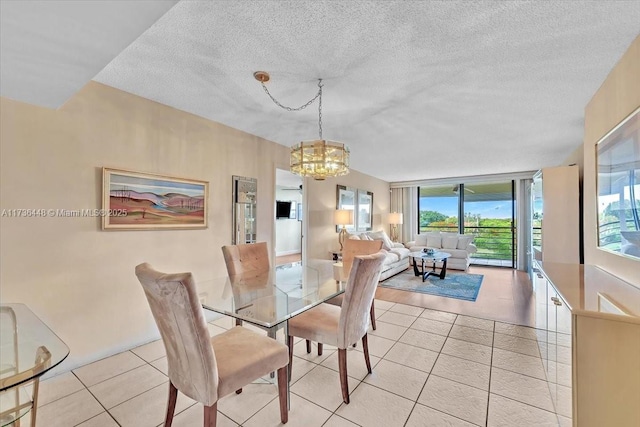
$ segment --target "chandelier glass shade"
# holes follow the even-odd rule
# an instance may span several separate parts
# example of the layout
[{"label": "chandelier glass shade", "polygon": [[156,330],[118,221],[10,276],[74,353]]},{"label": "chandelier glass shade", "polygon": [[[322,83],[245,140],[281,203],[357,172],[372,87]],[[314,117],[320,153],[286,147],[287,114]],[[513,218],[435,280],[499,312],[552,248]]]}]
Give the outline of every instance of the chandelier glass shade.
[{"label": "chandelier glass shade", "polygon": [[322,78],[318,83],[318,92],[310,101],[299,107],[294,108],[285,106],[276,100],[268,90],[265,84],[270,80],[269,74],[263,71],[255,71],[254,76],[262,85],[265,92],[276,105],[288,111],[300,111],[318,100],[318,117],[319,139],[301,142],[291,147],[290,158],[290,172],[303,177],[311,177],[317,180],[324,180],[329,177],[343,176],[349,173],[349,160],[350,152],[348,147],[343,143],[322,139]]},{"label": "chandelier glass shade", "polygon": [[349,148],[342,143],[326,140],[315,140],[313,141],[303,141],[295,145],[291,148],[290,159],[290,169],[292,173],[305,177],[309,176],[317,180],[323,180],[329,177],[343,176],[349,173]]}]

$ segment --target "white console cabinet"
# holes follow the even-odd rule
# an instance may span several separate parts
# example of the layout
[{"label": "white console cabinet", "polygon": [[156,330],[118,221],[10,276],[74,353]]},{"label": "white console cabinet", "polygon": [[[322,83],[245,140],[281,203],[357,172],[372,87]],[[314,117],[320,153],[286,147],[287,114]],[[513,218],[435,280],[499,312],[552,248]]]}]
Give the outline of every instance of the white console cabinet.
[{"label": "white console cabinet", "polygon": [[557,167],[544,168],[533,177],[532,192],[532,224],[534,228],[532,232],[532,246],[531,253],[536,260],[566,263],[580,263],[579,247],[580,243],[579,180],[578,166],[561,166]]},{"label": "white console cabinet", "polygon": [[562,426],[571,418],[574,427],[600,427],[604,426],[629,427],[640,427],[640,290],[595,266],[536,261],[533,284],[536,300],[536,321],[538,344],[546,373],[551,397]]}]

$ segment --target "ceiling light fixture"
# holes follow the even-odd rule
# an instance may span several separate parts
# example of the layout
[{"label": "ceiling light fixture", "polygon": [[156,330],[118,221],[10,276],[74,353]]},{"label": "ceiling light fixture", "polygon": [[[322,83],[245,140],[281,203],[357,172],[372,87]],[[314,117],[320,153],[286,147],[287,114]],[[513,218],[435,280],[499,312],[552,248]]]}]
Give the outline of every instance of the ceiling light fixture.
[{"label": "ceiling light fixture", "polygon": [[322,79],[319,79],[318,84],[319,89],[317,93],[312,99],[302,106],[295,108],[284,106],[271,95],[265,84],[270,78],[269,73],[262,71],[255,71],[254,76],[262,85],[265,92],[276,105],[288,111],[301,111],[318,99],[318,114],[319,140],[303,141],[291,147],[290,160],[290,168],[291,172],[303,177],[309,176],[317,180],[323,180],[329,177],[343,176],[349,173],[349,158],[350,152],[348,147],[342,143],[322,139]]}]

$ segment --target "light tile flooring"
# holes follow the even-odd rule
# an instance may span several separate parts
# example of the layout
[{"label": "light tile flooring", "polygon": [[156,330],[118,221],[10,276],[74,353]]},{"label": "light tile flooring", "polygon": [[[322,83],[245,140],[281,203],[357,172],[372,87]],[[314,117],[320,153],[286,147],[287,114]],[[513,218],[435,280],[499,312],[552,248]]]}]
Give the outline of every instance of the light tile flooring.
[{"label": "light tile flooring", "polygon": [[[288,426],[408,426],[550,426],[567,425],[568,419],[555,414],[539,354],[532,355],[531,349],[536,348],[535,329],[376,299],[377,331],[370,331],[369,342],[373,374],[367,374],[360,346],[348,350],[348,369],[351,404],[342,404],[338,372],[337,351],[326,346],[322,357],[314,350],[307,355],[302,339],[295,344],[291,393],[291,407]],[[168,391],[167,364],[162,341],[156,341],[93,363],[42,382],[38,427],[130,427],[158,426],[162,424]],[[224,397],[218,404],[219,426],[275,426],[280,424],[276,385],[259,381],[244,388],[243,394]],[[203,406],[179,394],[174,427],[202,426]],[[211,335],[219,334],[233,325],[230,318],[221,318],[209,323]]]}]

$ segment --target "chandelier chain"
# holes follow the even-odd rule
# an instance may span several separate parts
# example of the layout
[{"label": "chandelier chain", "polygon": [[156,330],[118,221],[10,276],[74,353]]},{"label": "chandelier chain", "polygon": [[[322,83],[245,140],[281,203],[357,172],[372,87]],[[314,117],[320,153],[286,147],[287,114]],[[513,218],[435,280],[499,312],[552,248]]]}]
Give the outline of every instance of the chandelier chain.
[{"label": "chandelier chain", "polygon": [[319,139],[322,140],[322,88],[322,79],[319,79],[318,85],[319,89],[318,93],[319,95],[318,118],[319,128]]},{"label": "chandelier chain", "polygon": [[310,100],[306,103],[298,107],[292,107],[286,106],[282,104],[277,100],[274,97],[269,91],[264,82],[260,81],[265,92],[276,105],[288,111],[300,111],[306,108],[310,105],[317,99],[319,99],[318,115],[319,129],[319,136],[321,141],[322,139],[322,79],[318,79],[318,85],[319,89],[316,95]]}]

